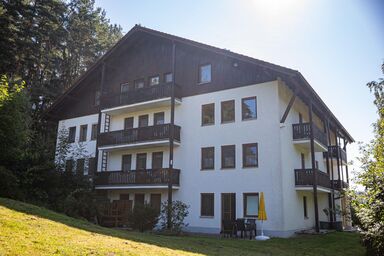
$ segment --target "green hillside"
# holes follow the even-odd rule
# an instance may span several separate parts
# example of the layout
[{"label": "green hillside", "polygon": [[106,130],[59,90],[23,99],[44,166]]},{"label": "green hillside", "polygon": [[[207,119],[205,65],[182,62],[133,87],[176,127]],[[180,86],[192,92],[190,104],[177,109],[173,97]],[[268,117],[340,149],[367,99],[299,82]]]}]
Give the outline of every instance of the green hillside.
[{"label": "green hillside", "polygon": [[144,233],[130,232],[104,228],[35,206],[8,199],[0,198],[0,255],[144,255],[148,256],[153,255],[355,255],[364,255],[364,249],[359,243],[359,238],[357,234],[345,233],[334,233],[326,235],[313,236],[306,236],[288,239],[274,239],[264,242],[235,239],[221,239],[217,237],[188,236],[182,237],[167,236]]}]

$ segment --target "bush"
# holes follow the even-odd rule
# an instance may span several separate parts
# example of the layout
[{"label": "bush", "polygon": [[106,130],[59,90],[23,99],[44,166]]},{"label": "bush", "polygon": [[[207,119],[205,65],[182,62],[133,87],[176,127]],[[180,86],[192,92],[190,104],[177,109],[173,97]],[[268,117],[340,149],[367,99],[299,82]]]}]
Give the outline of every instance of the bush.
[{"label": "bush", "polygon": [[64,213],[72,217],[79,218],[83,218],[89,221],[94,221],[97,214],[97,207],[92,190],[82,189],[77,189],[68,195],[64,201],[63,208],[64,206]]},{"label": "bush", "polygon": [[136,205],[133,210],[128,219],[130,224],[132,228],[137,229],[143,232],[147,230],[151,230],[154,228],[158,221],[158,217],[159,215],[156,209],[152,208],[150,205],[146,204],[142,205]]},{"label": "bush", "polygon": [[9,170],[2,166],[0,166],[0,196],[15,199],[21,199],[22,194],[19,188],[19,181],[15,175]]},{"label": "bush", "polygon": [[[171,212],[171,229],[168,231],[174,232],[178,234],[182,231],[182,229],[188,226],[188,224],[184,223],[184,219],[188,216],[189,212],[189,210],[188,212],[189,206],[184,203],[180,201],[173,201],[172,204],[170,212]],[[161,223],[161,227],[162,231],[167,229],[168,215],[168,210],[169,208],[168,203],[167,201],[162,203],[161,208],[160,217]]]}]

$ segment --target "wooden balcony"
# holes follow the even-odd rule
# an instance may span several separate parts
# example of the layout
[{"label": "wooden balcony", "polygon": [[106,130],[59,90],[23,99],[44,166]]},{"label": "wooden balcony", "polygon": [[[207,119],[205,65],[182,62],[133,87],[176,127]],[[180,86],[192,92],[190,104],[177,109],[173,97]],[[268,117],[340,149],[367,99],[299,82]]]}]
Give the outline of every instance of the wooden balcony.
[{"label": "wooden balcony", "polygon": [[[100,134],[98,138],[99,145],[99,149],[106,150],[110,149],[127,148],[137,147],[156,146],[167,145],[169,142],[171,131],[171,124],[163,124],[161,125],[149,126],[115,131],[103,133]],[[180,132],[181,128],[175,124],[174,129],[174,138],[175,142],[180,143]]]},{"label": "wooden balcony", "polygon": [[[143,88],[137,89],[132,89],[127,92],[121,93],[112,94],[108,94],[104,95],[101,99],[101,108],[103,113],[112,114],[119,114],[128,109],[135,111],[138,111],[150,108],[155,108],[167,106],[170,106],[171,102],[172,88],[172,84],[170,83],[158,84],[160,85],[148,86]],[[180,87],[176,85],[175,88],[175,98],[178,99],[176,103],[180,103]]]},{"label": "wooden balcony", "polygon": [[[294,144],[304,148],[308,150],[310,149],[310,145],[311,127],[310,123],[301,123],[297,124],[293,124],[292,126],[293,130],[293,140]],[[315,125],[313,125],[314,143],[315,141],[315,151],[320,152],[324,152],[328,150],[327,147],[327,141],[326,134],[322,131]]]},{"label": "wooden balcony", "polygon": [[[296,169],[294,170],[295,174],[295,182],[296,190],[312,190],[313,184],[313,170],[311,169]],[[331,183],[330,178],[328,174],[319,170],[315,170],[315,171],[317,175],[317,182],[318,190],[321,190],[325,192],[329,192],[329,190],[331,187]]]},{"label": "wooden balcony", "polygon": [[167,188],[169,178],[171,179],[172,183],[175,187],[179,187],[180,173],[180,169],[173,169],[173,170],[165,168],[166,169],[150,169],[144,170],[122,171],[114,171],[98,172],[95,176],[94,183],[96,189],[110,189],[137,188],[144,188],[148,187],[159,188]]},{"label": "wooden balcony", "polygon": [[333,181],[333,185],[334,189],[341,191],[341,190],[346,189],[349,187],[349,184],[346,182],[342,180],[333,180],[332,183]]},{"label": "wooden balcony", "polygon": [[346,153],[341,147],[337,146],[329,146],[328,148],[328,152],[323,152],[323,156],[326,157],[329,153],[329,156],[333,158],[337,158],[339,155],[339,159],[345,163],[346,165],[347,161],[347,155]]}]

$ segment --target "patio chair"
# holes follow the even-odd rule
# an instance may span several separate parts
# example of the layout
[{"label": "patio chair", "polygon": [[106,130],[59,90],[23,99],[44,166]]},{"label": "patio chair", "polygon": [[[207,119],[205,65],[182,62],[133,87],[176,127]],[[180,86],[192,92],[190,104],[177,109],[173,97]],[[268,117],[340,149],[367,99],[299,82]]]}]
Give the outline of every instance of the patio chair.
[{"label": "patio chair", "polygon": [[240,237],[242,238],[246,236],[246,232],[245,221],[244,219],[236,219],[236,237],[239,231],[240,233]]},{"label": "patio chair", "polygon": [[247,219],[246,224],[246,231],[250,232],[249,233],[249,238],[252,239],[252,232],[256,238],[256,220],[254,219]]},{"label": "patio chair", "polygon": [[234,234],[234,230],[235,230],[233,221],[229,220],[223,220],[222,223],[222,229],[220,233],[222,235],[225,237],[226,235],[230,237]]}]

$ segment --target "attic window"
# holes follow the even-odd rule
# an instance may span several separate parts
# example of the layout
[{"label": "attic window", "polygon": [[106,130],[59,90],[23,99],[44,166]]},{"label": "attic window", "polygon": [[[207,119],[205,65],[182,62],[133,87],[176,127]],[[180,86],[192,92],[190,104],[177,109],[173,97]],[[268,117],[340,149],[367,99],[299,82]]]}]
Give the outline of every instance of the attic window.
[{"label": "attic window", "polygon": [[151,86],[158,85],[160,81],[160,80],[159,76],[152,76],[154,77],[150,77],[149,81],[150,85]]},{"label": "attic window", "polygon": [[121,93],[127,93],[129,90],[129,83],[124,83],[120,85],[120,89]]},{"label": "attic window", "polygon": [[171,83],[173,80],[173,74],[171,73],[168,73],[164,74],[164,79],[165,83]]},{"label": "attic window", "polygon": [[199,68],[199,82],[200,84],[207,83],[211,82],[211,64],[204,64],[206,65],[201,65]]},{"label": "attic window", "polygon": [[144,88],[145,84],[144,79],[139,79],[134,81],[134,85],[135,89],[139,89]]},{"label": "attic window", "polygon": [[101,92],[99,91],[95,91],[94,105],[97,106],[101,105],[100,104],[100,102]]}]

